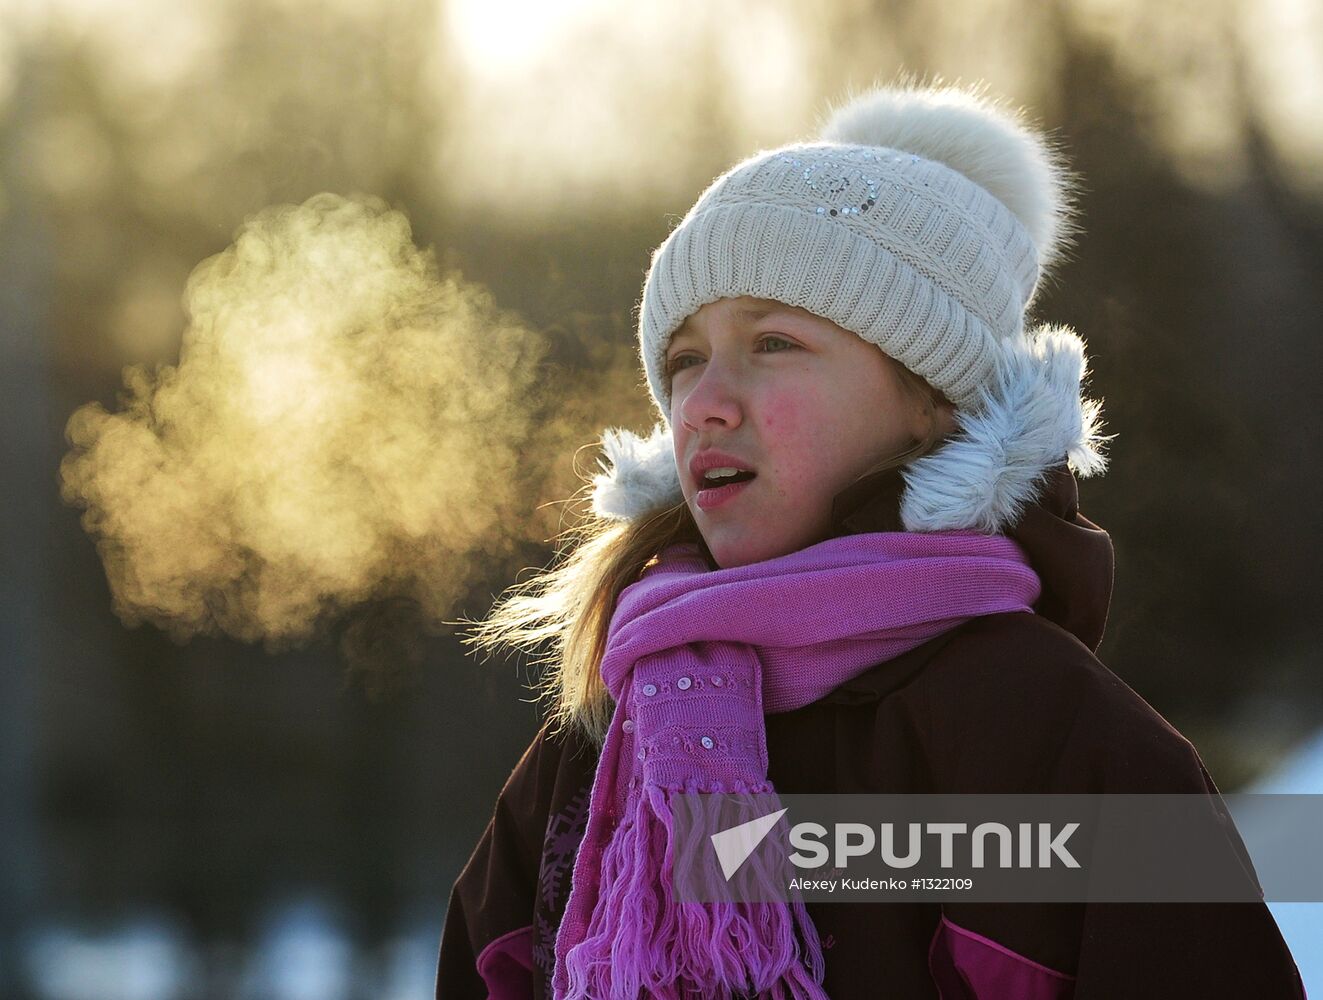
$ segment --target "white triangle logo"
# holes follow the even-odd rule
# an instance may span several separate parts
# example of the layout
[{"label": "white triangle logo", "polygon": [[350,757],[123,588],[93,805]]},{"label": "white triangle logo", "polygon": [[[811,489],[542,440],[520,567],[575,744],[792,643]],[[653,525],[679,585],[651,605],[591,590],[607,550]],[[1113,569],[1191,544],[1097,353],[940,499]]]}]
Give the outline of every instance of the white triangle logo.
[{"label": "white triangle logo", "polygon": [[722,868],[724,877],[728,881],[787,811],[786,807],[778,811],[710,836]]}]

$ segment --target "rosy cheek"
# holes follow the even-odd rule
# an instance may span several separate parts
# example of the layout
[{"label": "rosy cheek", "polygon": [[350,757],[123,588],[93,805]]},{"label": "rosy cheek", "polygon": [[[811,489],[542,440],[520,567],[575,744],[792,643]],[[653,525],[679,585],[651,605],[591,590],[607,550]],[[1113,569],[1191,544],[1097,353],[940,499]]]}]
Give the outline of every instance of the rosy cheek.
[{"label": "rosy cheek", "polygon": [[770,400],[764,405],[761,422],[764,430],[773,434],[778,432],[791,430],[796,427],[798,420],[797,412],[798,408],[793,397],[785,396]]}]

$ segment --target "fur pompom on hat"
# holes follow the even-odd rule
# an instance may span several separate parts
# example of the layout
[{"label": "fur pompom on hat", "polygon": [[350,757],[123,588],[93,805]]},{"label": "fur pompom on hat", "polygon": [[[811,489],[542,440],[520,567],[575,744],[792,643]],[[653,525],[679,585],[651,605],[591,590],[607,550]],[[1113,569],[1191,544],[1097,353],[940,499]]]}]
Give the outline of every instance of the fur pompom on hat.
[{"label": "fur pompom on hat", "polygon": [[1002,202],[1027,230],[1044,272],[1054,267],[1078,230],[1073,221],[1073,176],[1057,149],[1028,127],[1021,112],[977,90],[965,91],[952,88],[919,90],[886,88],[874,90],[837,108],[821,130],[821,138],[830,142],[897,148],[949,166]]},{"label": "fur pompom on hat", "polygon": [[832,111],[817,139],[755,154],[719,176],[653,254],[640,308],[639,352],[661,420],[646,439],[617,428],[602,436],[608,465],[594,478],[593,511],[601,517],[629,519],[684,501],[672,452],[665,354],[672,333],[702,305],[727,297],[750,296],[780,301],[826,318],[875,345],[945,394],[956,405],[957,433],[934,451],[905,466],[900,518],[908,531],[971,529],[994,533],[1007,529],[1035,498],[1045,472],[1066,459],[1078,476],[1104,471],[1099,404],[1081,396],[1086,363],[1082,339],[1063,326],[1025,330],[1025,317],[1044,276],[1074,238],[1073,177],[1054,145],[1015,111],[976,88],[905,86],[874,88]]}]

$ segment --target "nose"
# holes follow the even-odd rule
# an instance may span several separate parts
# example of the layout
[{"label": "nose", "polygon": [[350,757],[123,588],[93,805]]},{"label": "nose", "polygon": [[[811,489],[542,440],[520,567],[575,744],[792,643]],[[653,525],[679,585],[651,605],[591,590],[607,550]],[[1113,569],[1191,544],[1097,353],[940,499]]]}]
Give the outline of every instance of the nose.
[{"label": "nose", "polygon": [[708,359],[695,379],[691,377],[682,393],[673,393],[673,405],[677,407],[680,420],[687,429],[696,432],[715,426],[731,429],[739,425],[742,419],[742,406],[739,394],[738,377],[726,366],[715,359]]}]

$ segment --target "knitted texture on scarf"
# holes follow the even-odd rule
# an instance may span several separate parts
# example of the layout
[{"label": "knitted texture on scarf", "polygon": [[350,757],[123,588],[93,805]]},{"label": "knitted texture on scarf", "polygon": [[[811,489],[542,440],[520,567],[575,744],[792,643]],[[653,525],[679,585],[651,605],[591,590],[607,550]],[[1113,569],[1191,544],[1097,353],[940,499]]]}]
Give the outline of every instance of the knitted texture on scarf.
[{"label": "knitted texture on scarf", "polygon": [[810,704],[857,675],[977,616],[1031,610],[1041,586],[1022,549],[1008,537],[964,531],[868,533],[832,538],[788,555],[739,567],[711,570],[695,544],[672,545],[619,594],[600,671],[616,705],[596,770],[585,834],[574,866],[571,892],[555,945],[554,1000],[713,997],[825,998],[820,941],[802,902],[676,902],[672,877],[674,818],[670,797],[684,792],[774,794],[768,775],[765,714],[790,711]]}]

